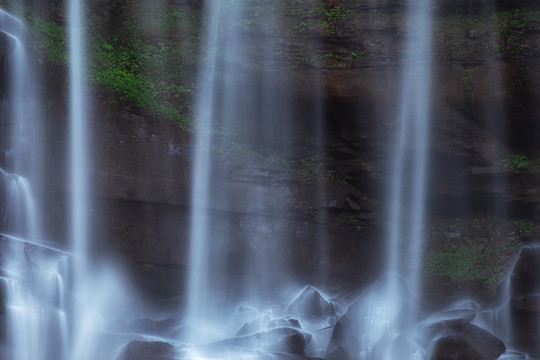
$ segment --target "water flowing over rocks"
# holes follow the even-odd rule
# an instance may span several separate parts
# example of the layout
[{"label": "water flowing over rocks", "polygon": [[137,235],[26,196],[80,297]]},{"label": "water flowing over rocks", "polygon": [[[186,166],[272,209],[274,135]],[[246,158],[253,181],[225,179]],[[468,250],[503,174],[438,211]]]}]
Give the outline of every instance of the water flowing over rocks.
[{"label": "water flowing over rocks", "polygon": [[445,311],[430,317],[421,323],[421,326],[437,331],[437,330],[445,328],[458,328],[468,324],[476,317],[476,311],[468,309],[452,309],[454,310]]},{"label": "water flowing over rocks", "polygon": [[213,344],[218,346],[227,347],[254,348],[266,352],[282,352],[294,354],[303,354],[306,346],[311,341],[311,335],[294,328],[280,327],[248,335],[240,336],[233,338],[220,341]]},{"label": "water flowing over rocks", "polygon": [[156,320],[149,318],[144,319],[130,320],[117,320],[111,321],[108,325],[108,330],[112,332],[125,333],[135,333],[165,338],[173,338],[173,335],[179,324],[179,319],[172,319]]},{"label": "water flowing over rocks", "polygon": [[291,302],[287,307],[286,311],[306,320],[315,319],[324,321],[331,325],[335,323],[337,313],[333,302],[325,299],[317,290],[310,286],[307,286],[298,297]]},{"label": "water flowing over rocks", "polygon": [[[399,292],[395,294],[388,294],[386,279],[380,280],[366,289],[349,307],[347,311],[339,318],[334,327],[330,341],[326,350],[326,357],[330,359],[336,359],[344,354],[349,358],[353,360],[357,359],[358,354],[362,353],[366,356],[377,356],[380,351],[385,351],[388,345],[388,339],[393,337],[393,325],[399,323],[403,315],[402,310],[403,304],[396,300],[405,297],[408,290],[403,279],[397,278]],[[385,320],[381,322],[376,321],[380,316]]]},{"label": "water flowing over rocks", "polygon": [[[17,356],[13,349],[5,348],[8,344],[7,340],[13,338],[13,331],[20,329],[26,330],[28,336],[35,335],[34,325],[42,326],[54,333],[61,333],[65,327],[65,316],[62,299],[66,297],[65,289],[63,282],[67,276],[68,254],[61,250],[28,242],[24,240],[0,235],[0,309],[0,320],[0,345],[3,351],[10,356]],[[50,339],[36,339],[38,344],[31,342],[33,346],[40,345],[40,349],[33,349],[47,356],[53,356],[62,346],[60,337],[54,337]]]},{"label": "water flowing over rocks", "polygon": [[[431,2],[434,12],[432,113],[426,203],[429,220],[446,220],[431,226],[425,247],[425,264],[420,264],[426,292],[418,323],[407,324],[403,299],[412,299],[406,280],[398,279],[396,293],[389,294],[380,278],[385,256],[388,211],[386,190],[393,179],[387,168],[390,146],[396,142],[398,87],[407,36],[404,1],[293,0],[276,9],[273,1],[247,2],[269,7],[240,22],[249,51],[238,51],[221,65],[213,78],[218,103],[229,94],[223,84],[239,90],[259,112],[249,112],[248,137],[216,130],[219,146],[197,149],[192,127],[180,127],[164,114],[139,105],[95,83],[90,84],[89,108],[92,163],[87,165],[92,182],[92,208],[87,219],[93,231],[92,260],[103,258],[127,267],[130,279],[151,308],[174,311],[154,317],[144,314],[109,322],[106,336],[124,345],[116,360],[175,360],[199,358],[227,358],[356,360],[375,359],[388,348],[394,359],[464,360],[527,359],[540,353],[540,247],[532,244],[540,233],[539,123],[540,105],[539,20],[532,0],[471,1],[461,2],[446,0]],[[211,161],[208,218],[216,238],[225,233],[231,240],[213,244],[208,251],[221,261],[209,274],[230,297],[226,307],[241,301],[253,284],[269,287],[312,283],[287,300],[271,300],[279,305],[239,305],[229,333],[201,346],[177,344],[206,333],[205,324],[181,322],[187,300],[185,278],[194,260],[189,254],[189,234],[192,227],[192,157],[203,150]],[[43,127],[43,175],[37,177],[45,238],[69,243],[66,205],[71,195],[65,161],[68,138],[66,65],[52,65],[44,55],[31,61],[43,67],[46,87],[40,90],[41,113],[30,126]],[[10,330],[7,324],[15,286],[24,275],[34,287],[16,295],[26,299],[43,298],[48,318],[54,333],[61,333],[65,314],[59,300],[72,298],[64,293],[62,267],[70,256],[56,247],[0,236],[0,338],[2,347]],[[212,1],[177,1],[159,2],[90,0],[88,5],[111,30],[138,18],[129,11],[161,3],[167,10],[165,25],[185,20],[178,34],[200,37],[200,30],[186,27],[189,18],[200,28],[201,9]],[[10,144],[6,134],[18,125],[7,115],[14,109],[6,104],[8,59],[16,44],[11,36],[0,30],[0,106],[1,144]],[[488,308],[511,270],[508,300],[513,338],[501,340],[504,329],[482,324],[484,312],[501,311]],[[181,72],[186,85],[195,83],[197,43],[184,58],[174,53],[174,66],[159,74],[164,79]],[[178,39],[177,28],[169,27],[166,32],[148,31],[133,43],[157,46],[155,56],[167,51],[166,37]],[[288,115],[276,114],[249,90],[261,84],[268,93],[293,104]],[[130,43],[128,36],[112,46],[103,28],[98,49],[107,56]],[[190,88],[171,108],[175,110],[193,107],[195,89]],[[61,25],[71,22],[58,14],[61,1],[54,1],[45,18]],[[0,179],[0,215],[6,210],[8,181],[2,172]],[[42,344],[48,360],[55,358],[60,336]],[[251,266],[258,253],[273,259],[264,272]],[[273,34],[261,13],[279,17],[279,31]],[[339,291],[363,289],[352,296],[329,297],[321,289]],[[0,166],[10,163],[13,155],[6,146],[0,154]],[[284,153],[272,152],[271,141],[291,145]],[[468,297],[479,304],[441,308]],[[25,1],[31,12],[46,6],[45,2]],[[266,60],[270,38],[280,44]],[[2,219],[9,227],[24,216]],[[19,263],[14,269],[3,266],[15,258]],[[137,65],[143,74],[155,64]],[[32,143],[31,152],[38,155],[42,149]],[[524,243],[513,270],[509,267]],[[145,32],[145,23],[130,33]],[[531,354],[507,351],[515,347]],[[403,151],[413,152],[414,143]]]}]

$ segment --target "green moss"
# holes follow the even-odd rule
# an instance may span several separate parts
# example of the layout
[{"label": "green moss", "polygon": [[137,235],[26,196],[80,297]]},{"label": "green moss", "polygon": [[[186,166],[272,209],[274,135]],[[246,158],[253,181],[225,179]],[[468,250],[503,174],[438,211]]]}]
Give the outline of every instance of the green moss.
[{"label": "green moss", "polygon": [[533,222],[527,219],[509,220],[486,216],[476,216],[471,218],[439,219],[431,222],[428,232],[428,237],[431,244],[431,248],[427,252],[424,264],[425,273],[429,276],[435,275],[447,277],[454,281],[480,280],[490,289],[505,277],[517,252],[522,245],[522,237],[533,232]]},{"label": "green moss", "polygon": [[533,233],[534,223],[532,220],[526,219],[518,219],[520,220],[515,220],[511,222],[511,226],[518,234],[521,237],[529,235]]},{"label": "green moss", "polygon": [[43,51],[48,60],[56,64],[65,65],[68,59],[66,49],[66,44],[65,29],[57,23],[43,20],[43,19],[37,16],[28,16],[27,20],[30,31],[32,41],[36,47]]},{"label": "green moss", "polygon": [[504,168],[511,170],[523,172],[533,173],[537,173],[537,167],[534,161],[528,159],[526,155],[520,154],[516,154],[512,155],[508,155],[500,161],[499,165]]},{"label": "green moss", "polygon": [[534,54],[538,47],[537,43],[529,43],[528,48],[524,46],[527,34],[531,34],[538,31],[540,15],[539,9],[524,7],[506,11],[495,12],[492,16],[472,15],[455,15],[443,16],[434,23],[435,29],[433,33],[436,45],[436,51],[438,56],[445,59],[452,58],[460,58],[479,59],[489,56],[504,57],[521,56],[526,51],[530,54]]},{"label": "green moss", "polygon": [[501,52],[514,55],[517,55],[523,52],[522,38],[528,27],[534,24],[538,25],[540,13],[537,9],[531,8],[520,8],[507,11],[498,12],[494,17],[493,20],[497,25],[497,34],[500,38],[499,46]]},{"label": "green moss", "polygon": [[324,20],[321,24],[325,32],[331,35],[338,35],[344,29],[342,24],[345,19],[350,16],[352,12],[348,10],[341,2],[336,5],[329,8],[320,8]]},{"label": "green moss", "polygon": [[[185,74],[180,64],[189,64],[197,61],[195,54],[198,50],[198,38],[190,32],[179,41],[176,34],[164,34],[162,29],[178,30],[188,22],[194,21],[195,15],[188,16],[181,8],[160,9],[156,14],[151,7],[142,12],[142,18],[136,17],[127,7],[120,10],[123,18],[117,19],[111,9],[95,15],[91,23],[92,33],[94,37],[90,39],[90,82],[109,90],[116,95],[110,100],[127,102],[171,120],[187,131],[191,129],[190,119],[192,112],[189,102],[194,83],[186,81]],[[156,31],[155,37],[151,31]]]}]

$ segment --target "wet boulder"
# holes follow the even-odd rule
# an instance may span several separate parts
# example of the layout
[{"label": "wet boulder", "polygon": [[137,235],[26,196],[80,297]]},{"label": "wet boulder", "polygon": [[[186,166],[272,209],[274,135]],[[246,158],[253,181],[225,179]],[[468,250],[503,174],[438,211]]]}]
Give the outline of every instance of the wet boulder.
[{"label": "wet boulder", "polygon": [[259,332],[258,333],[227,339],[211,344],[213,346],[247,348],[259,350],[265,352],[283,352],[293,354],[302,354],[306,346],[311,341],[311,335],[297,329],[284,327],[282,328],[276,328]]},{"label": "wet boulder", "polygon": [[255,333],[264,330],[268,328],[268,323],[274,318],[274,312],[271,308],[261,312],[256,315],[249,321],[245,322],[235,335],[236,336],[240,336]]},{"label": "wet boulder", "polygon": [[389,295],[388,279],[381,280],[363,291],[357,299],[350,306],[346,312],[337,322],[333,330],[332,335],[326,350],[326,358],[339,356],[345,358],[356,359],[359,354],[363,353],[369,358],[376,358],[381,351],[385,351],[394,331],[399,327],[402,319],[404,302],[400,299],[407,299],[407,285],[402,278],[397,277],[391,281],[395,281],[396,286]]},{"label": "wet boulder", "polygon": [[115,360],[192,360],[196,358],[212,360],[215,359],[246,359],[269,360],[318,360],[301,355],[275,352],[263,352],[256,350],[246,348],[226,347],[211,345],[201,345],[197,346],[191,345],[183,345],[176,347],[170,344],[162,342],[152,342],[132,341],[124,346]]},{"label": "wet boulder", "polygon": [[162,342],[152,342],[132,341],[123,347],[115,360],[177,360],[180,352],[180,349],[168,343]]},{"label": "wet boulder", "polygon": [[331,352],[327,354],[326,359],[327,360],[352,360],[346,350],[345,350],[340,346],[336,346],[338,347],[333,348]]},{"label": "wet boulder", "polygon": [[432,360],[452,360],[456,359],[465,360],[483,360],[482,356],[475,351],[461,336],[455,335],[446,335],[437,339],[434,345],[433,351],[429,359]]},{"label": "wet boulder", "polygon": [[296,316],[302,319],[313,320],[322,320],[330,324],[334,324],[337,313],[333,302],[324,298],[318,290],[310,286],[306,286],[302,292],[287,306],[287,312]]},{"label": "wet boulder", "polygon": [[439,334],[433,338],[429,347],[431,349],[429,359],[432,360],[494,360],[499,358],[506,350],[506,348],[502,341],[486,330],[473,324],[467,324],[459,328],[447,328],[439,332]]},{"label": "wet boulder", "polygon": [[431,316],[425,320],[420,324],[421,328],[427,329],[429,331],[439,331],[448,328],[460,328],[470,323],[476,316],[476,311],[469,309],[451,309],[453,310],[444,311]]},{"label": "wet boulder", "polygon": [[301,325],[297,319],[284,318],[286,319],[280,318],[270,320],[266,325],[266,328],[269,329],[281,327],[288,327],[292,328],[301,329]]},{"label": "wet boulder", "polygon": [[498,360],[526,360],[530,359],[528,355],[528,354],[523,353],[514,351],[509,351],[504,354],[500,356]]},{"label": "wet boulder", "polygon": [[142,318],[144,319],[126,320],[114,320],[109,322],[108,329],[113,332],[122,333],[132,333],[165,337],[170,337],[173,332],[177,327],[179,322],[175,319],[170,319],[156,320],[148,318]]}]

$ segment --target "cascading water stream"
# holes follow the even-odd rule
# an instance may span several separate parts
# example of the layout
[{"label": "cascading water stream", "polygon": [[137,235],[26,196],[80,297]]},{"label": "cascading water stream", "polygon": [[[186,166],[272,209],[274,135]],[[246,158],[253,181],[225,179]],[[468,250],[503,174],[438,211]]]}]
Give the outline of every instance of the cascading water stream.
[{"label": "cascading water stream", "polygon": [[[214,2],[215,6],[208,7],[206,11],[207,31],[205,51],[207,58],[204,66],[203,77],[198,81],[200,88],[197,100],[195,119],[196,128],[195,132],[196,136],[195,145],[197,150],[193,151],[192,194],[191,204],[192,204],[190,239],[190,265],[187,292],[189,296],[187,306],[186,314],[189,321],[204,319],[204,313],[208,306],[206,300],[207,294],[205,293],[209,274],[205,271],[208,267],[206,256],[208,252],[208,231],[209,221],[208,216],[212,138],[211,137],[211,121],[213,113],[215,71],[217,54],[218,30],[220,26],[220,7],[223,2]],[[190,342],[199,340],[191,337]]]},{"label": "cascading water stream", "polygon": [[[21,360],[48,360],[62,356],[67,334],[67,320],[63,300],[63,280],[61,275],[65,269],[66,255],[44,245],[39,206],[34,195],[39,186],[35,182],[42,177],[40,141],[39,95],[36,90],[36,75],[22,40],[25,36],[25,27],[21,21],[4,11],[0,11],[0,30],[15,44],[3,65],[5,84],[4,92],[5,99],[2,105],[2,125],[9,130],[9,136],[2,145],[6,146],[2,166],[10,170],[0,169],[0,183],[2,187],[2,195],[0,239],[2,249],[1,260],[1,283],[5,304],[6,341],[5,348],[2,352],[2,358]],[[56,333],[57,336],[45,337],[48,332]]]},{"label": "cascading water stream", "polygon": [[97,331],[103,326],[98,307],[105,294],[95,295],[96,280],[91,276],[90,267],[90,235],[89,216],[90,202],[88,169],[90,161],[88,150],[88,139],[89,135],[87,97],[84,84],[86,55],[85,46],[86,41],[84,20],[85,16],[85,0],[69,0],[67,8],[68,12],[69,26],[68,43],[70,64],[69,69],[69,117],[70,121],[69,144],[69,173],[70,207],[69,232],[72,253],[74,258],[72,270],[72,280],[73,301],[71,311],[71,333],[73,337],[70,341],[70,346],[67,354],[68,358],[81,360],[93,358],[96,349],[96,339]]},{"label": "cascading water stream", "polygon": [[[430,5],[428,1],[410,3],[407,13],[407,26],[410,31],[406,41],[400,88],[400,99],[397,111],[397,140],[390,160],[391,166],[390,174],[391,184],[389,191],[390,225],[388,240],[387,270],[388,276],[388,307],[402,310],[406,314],[405,327],[412,327],[418,320],[419,302],[421,298],[421,286],[420,282],[422,258],[423,231],[425,214],[425,198],[427,182],[427,154],[430,110],[431,54],[431,20]],[[408,289],[408,299],[400,299],[400,281],[394,275],[403,273]],[[387,321],[391,331],[398,335],[394,318]],[[412,354],[404,355],[410,359],[423,358],[420,354]],[[384,358],[391,359],[391,354],[387,353]]]},{"label": "cascading water stream", "polygon": [[[277,289],[275,285],[281,283],[285,269],[277,271],[276,260],[280,261],[278,241],[274,238],[268,242],[274,232],[283,231],[283,222],[267,214],[276,211],[266,184],[245,185],[242,181],[234,180],[222,164],[237,161],[230,156],[238,156],[237,149],[248,152],[250,147],[270,153],[286,154],[288,128],[279,124],[286,124],[289,117],[286,100],[276,85],[272,67],[272,54],[277,52],[275,43],[271,41],[261,49],[256,49],[252,39],[240,30],[242,17],[245,11],[244,2],[210,2],[205,5],[205,39],[202,53],[203,65],[199,72],[195,113],[195,141],[192,159],[192,183],[190,249],[186,317],[191,325],[198,327],[211,320],[214,324],[226,320],[218,318],[225,315],[215,306],[218,302],[230,304],[232,300],[255,303]],[[230,223],[234,213],[252,214],[242,225],[247,234],[241,243],[231,231]],[[231,260],[234,250],[241,254],[245,261]],[[190,336],[188,341],[197,343],[203,341],[205,337]],[[253,68],[257,67],[267,69],[261,76]],[[278,204],[280,214],[288,204]],[[250,168],[256,169],[259,164],[249,163]],[[249,192],[243,190],[248,185]],[[274,25],[272,18],[268,21]]]}]

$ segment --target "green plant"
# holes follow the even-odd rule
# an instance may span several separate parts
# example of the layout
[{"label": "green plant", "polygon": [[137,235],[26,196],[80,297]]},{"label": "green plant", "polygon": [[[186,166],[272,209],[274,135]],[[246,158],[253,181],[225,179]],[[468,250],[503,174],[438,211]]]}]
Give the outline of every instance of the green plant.
[{"label": "green plant", "polygon": [[500,166],[508,169],[517,171],[536,172],[536,170],[534,162],[528,159],[526,155],[519,154],[515,155],[507,155],[504,159],[500,161]]},{"label": "green plant", "polygon": [[319,8],[324,20],[322,24],[323,30],[332,35],[337,35],[342,29],[341,22],[347,18],[352,12],[349,10],[340,2],[340,3],[332,7],[328,8],[321,6]]},{"label": "green plant", "polygon": [[498,12],[494,16],[494,22],[496,23],[497,33],[500,38],[500,49],[503,53],[520,54],[523,50],[522,37],[528,27],[533,23],[538,21],[540,13],[537,9],[527,7]]},{"label": "green plant", "polygon": [[526,219],[518,219],[520,220],[515,220],[511,222],[511,226],[521,237],[524,236],[529,235],[533,233],[534,223],[532,220]]},{"label": "green plant", "polygon": [[326,20],[329,24],[334,24],[350,15],[351,11],[345,8],[345,6],[341,3],[339,3],[339,4],[326,10],[324,13]]},{"label": "green plant", "polygon": [[[112,92],[111,101],[124,101],[171,120],[186,130],[190,130],[191,109],[188,105],[189,95],[195,85],[184,81],[182,69],[178,67],[179,60],[184,64],[197,61],[192,55],[197,52],[197,39],[193,36],[184,36],[180,42],[161,34],[160,37],[148,36],[148,32],[156,25],[148,19],[162,18],[166,28],[176,26],[185,21],[194,21],[178,8],[163,9],[155,14],[155,8],[149,7],[148,13],[139,18],[129,12],[133,9],[125,7],[122,11],[123,17],[118,19],[106,12],[95,16],[89,24],[94,35],[90,40],[89,81]],[[104,31],[109,22],[114,20],[115,24],[112,31]]]},{"label": "green plant", "polygon": [[167,13],[165,17],[165,26],[170,28],[175,26],[184,19],[185,15],[185,13],[184,12],[179,10],[180,9],[173,9],[168,12]]},{"label": "green plant", "polygon": [[522,243],[521,237],[533,231],[533,223],[529,220],[509,220],[488,216],[473,216],[473,217],[442,219],[432,220],[426,231],[430,244],[424,262],[424,270],[428,276],[444,276],[456,282],[474,280],[482,281],[487,288],[493,288],[498,282],[502,280],[509,269],[516,254]]},{"label": "green plant", "polygon": [[308,23],[306,21],[302,21],[297,25],[295,26],[295,30],[300,33],[302,33],[306,31],[308,27]]},{"label": "green plant", "polygon": [[31,36],[37,48],[41,49],[44,53],[48,60],[56,64],[65,65],[68,60],[66,49],[65,28],[54,22],[46,21],[37,16],[28,16],[27,19],[30,30]]},{"label": "green plant", "polygon": [[365,227],[359,219],[351,215],[346,215],[348,216],[339,216],[337,219],[338,222],[345,225],[352,226],[359,232],[363,231]]},{"label": "green plant", "polygon": [[476,238],[471,240],[471,244],[456,244],[448,243],[443,251],[431,253],[426,257],[424,267],[427,275],[433,275],[446,276],[454,281],[483,280],[487,287],[493,287],[504,275],[503,269],[506,269],[511,258],[510,254],[513,254],[519,246],[520,242],[516,241],[509,241],[507,247],[500,248],[491,246],[482,239]]}]

